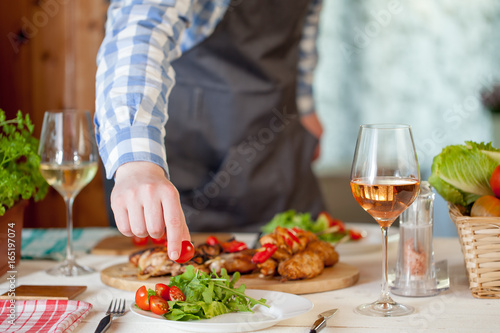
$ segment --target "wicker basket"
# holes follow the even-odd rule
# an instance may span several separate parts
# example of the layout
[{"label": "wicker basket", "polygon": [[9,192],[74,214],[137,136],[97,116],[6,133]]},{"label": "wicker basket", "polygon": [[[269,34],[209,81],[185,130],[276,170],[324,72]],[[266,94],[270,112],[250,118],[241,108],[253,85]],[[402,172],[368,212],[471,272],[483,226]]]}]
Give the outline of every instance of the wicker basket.
[{"label": "wicker basket", "polygon": [[449,204],[449,213],[452,220],[456,226],[468,274],[469,283],[469,287],[474,297],[479,298],[500,298],[500,217],[472,217],[463,215],[455,205]]}]

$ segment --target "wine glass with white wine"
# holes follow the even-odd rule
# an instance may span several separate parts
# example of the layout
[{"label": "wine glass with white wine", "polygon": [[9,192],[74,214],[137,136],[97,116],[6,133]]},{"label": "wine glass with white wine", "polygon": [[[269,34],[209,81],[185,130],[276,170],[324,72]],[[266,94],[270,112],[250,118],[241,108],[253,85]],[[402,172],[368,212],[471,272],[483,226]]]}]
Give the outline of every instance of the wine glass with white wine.
[{"label": "wine glass with white wine", "polygon": [[67,228],[67,235],[66,258],[63,263],[47,271],[50,275],[69,276],[75,276],[87,274],[94,272],[92,268],[77,264],[74,257],[72,245],[73,217],[73,203],[76,196],[94,177],[98,168],[98,153],[93,128],[90,112],[81,110],[63,110],[59,111],[45,111],[41,133],[39,149],[39,154],[41,158],[41,173],[48,183],[63,197],[66,206]]},{"label": "wine glass with white wine", "polygon": [[414,312],[414,308],[396,302],[389,296],[387,249],[387,241],[389,228],[398,216],[411,205],[419,193],[420,181],[419,167],[410,126],[395,124],[376,124],[372,125],[362,125],[359,130],[351,173],[351,190],[357,202],[374,218],[381,228],[383,240],[383,268],[382,290],[378,300],[374,302],[358,306],[354,311],[365,315],[389,317],[406,315]]}]

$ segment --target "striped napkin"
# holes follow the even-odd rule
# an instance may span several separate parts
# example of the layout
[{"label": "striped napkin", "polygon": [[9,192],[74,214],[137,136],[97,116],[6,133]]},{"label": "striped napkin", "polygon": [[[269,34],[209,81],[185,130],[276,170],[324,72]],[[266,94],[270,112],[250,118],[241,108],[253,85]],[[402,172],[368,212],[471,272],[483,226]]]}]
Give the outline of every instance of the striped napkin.
[{"label": "striped napkin", "polygon": [[16,301],[13,303],[9,300],[2,300],[0,303],[0,332],[13,333],[37,332],[44,333],[68,333],[72,332],[89,312],[92,307],[90,303],[72,300],[46,300]]},{"label": "striped napkin", "polygon": [[[21,256],[22,259],[47,259],[60,260],[64,259],[67,241],[67,233],[66,229],[56,228],[50,228],[46,229],[40,228],[35,229],[27,228],[22,229]],[[120,235],[118,228],[104,227],[89,227],[87,228],[75,228],[73,231],[73,249],[75,254],[88,253],[101,239],[111,236]]]}]

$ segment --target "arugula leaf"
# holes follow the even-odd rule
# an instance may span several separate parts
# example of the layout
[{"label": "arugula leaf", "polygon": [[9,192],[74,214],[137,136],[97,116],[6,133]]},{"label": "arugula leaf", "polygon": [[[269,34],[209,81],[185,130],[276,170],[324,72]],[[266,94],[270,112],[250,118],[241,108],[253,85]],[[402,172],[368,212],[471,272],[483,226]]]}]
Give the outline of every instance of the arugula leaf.
[{"label": "arugula leaf", "polygon": [[252,309],[255,305],[262,305],[268,307],[264,298],[257,300],[245,294],[246,286],[243,284],[237,288],[233,288],[241,276],[238,272],[230,276],[225,269],[222,269],[219,277],[214,270],[211,274],[200,271],[196,271],[192,265],[188,265],[184,273],[171,278],[169,286],[175,286],[179,287],[186,297],[186,301],[168,301],[169,307],[169,312],[163,316],[170,320],[194,320],[206,318],[211,318],[226,313],[241,311],[244,312],[253,312]]},{"label": "arugula leaf", "polygon": [[210,303],[203,303],[202,305],[203,311],[206,317],[206,318],[210,318],[223,314],[231,312],[231,311],[223,302],[217,301],[213,301]]},{"label": "arugula leaf", "polygon": [[195,320],[202,319],[202,318],[193,314],[184,312],[183,310],[179,309],[173,309],[169,308],[170,310],[164,316],[166,319],[171,320],[180,321]]}]

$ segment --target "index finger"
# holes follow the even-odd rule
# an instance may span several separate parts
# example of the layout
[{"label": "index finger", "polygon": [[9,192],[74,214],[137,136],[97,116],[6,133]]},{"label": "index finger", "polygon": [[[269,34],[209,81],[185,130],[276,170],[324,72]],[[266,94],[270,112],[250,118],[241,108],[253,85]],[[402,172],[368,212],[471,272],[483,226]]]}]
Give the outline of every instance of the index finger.
[{"label": "index finger", "polygon": [[167,231],[166,233],[168,245],[168,254],[170,259],[174,261],[178,259],[181,253],[182,243],[183,240],[190,240],[190,236],[180,202],[177,197],[172,198],[171,196],[162,202],[164,219]]}]

